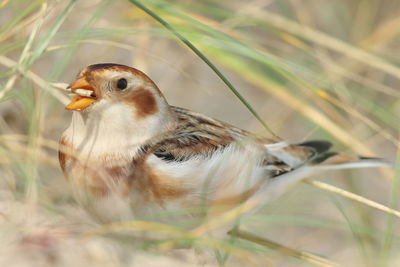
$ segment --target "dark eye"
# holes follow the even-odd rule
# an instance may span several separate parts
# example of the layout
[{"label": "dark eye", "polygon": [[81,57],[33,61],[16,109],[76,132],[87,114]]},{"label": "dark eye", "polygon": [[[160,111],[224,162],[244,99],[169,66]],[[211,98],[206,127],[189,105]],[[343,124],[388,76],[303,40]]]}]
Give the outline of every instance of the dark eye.
[{"label": "dark eye", "polygon": [[124,78],[122,78],[118,80],[117,83],[117,88],[121,90],[126,89],[127,85],[128,84],[126,79]]}]

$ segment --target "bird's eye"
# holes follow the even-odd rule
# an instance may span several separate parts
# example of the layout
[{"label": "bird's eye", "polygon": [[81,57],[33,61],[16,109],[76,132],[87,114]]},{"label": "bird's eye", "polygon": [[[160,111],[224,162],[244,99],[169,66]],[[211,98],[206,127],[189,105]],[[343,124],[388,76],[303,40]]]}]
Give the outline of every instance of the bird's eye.
[{"label": "bird's eye", "polygon": [[124,78],[122,78],[118,80],[117,83],[117,88],[121,90],[122,90],[127,88],[127,84],[128,84],[126,79]]}]

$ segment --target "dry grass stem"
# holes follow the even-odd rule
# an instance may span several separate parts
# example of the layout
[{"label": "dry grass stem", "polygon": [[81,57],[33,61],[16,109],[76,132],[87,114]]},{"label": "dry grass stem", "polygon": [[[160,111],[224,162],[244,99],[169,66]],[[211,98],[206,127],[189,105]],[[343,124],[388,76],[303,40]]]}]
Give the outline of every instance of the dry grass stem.
[{"label": "dry grass stem", "polygon": [[269,248],[273,250],[288,256],[294,257],[309,263],[315,266],[327,267],[342,266],[329,260],[325,258],[315,255],[311,253],[297,250],[277,243],[273,241],[269,240],[265,238],[262,238],[251,233],[239,229],[237,230],[231,231],[228,233],[232,236],[249,241],[256,243]]},{"label": "dry grass stem", "polygon": [[395,210],[366,198],[356,194],[350,192],[339,188],[319,181],[311,180],[306,180],[305,183],[306,183],[323,190],[329,192],[333,193],[358,202],[368,206],[379,210],[397,217],[400,218],[400,211]]},{"label": "dry grass stem", "polygon": [[305,25],[301,25],[290,20],[278,14],[263,10],[258,9],[247,15],[254,16],[269,23],[282,30],[307,39],[319,45],[333,50],[346,56],[357,60],[372,67],[379,69],[388,73],[400,80],[400,69],[397,67],[370,53],[364,51],[354,46],[352,46],[338,39],[311,28]]},{"label": "dry grass stem", "polygon": [[[56,90],[52,90],[48,85],[50,85],[46,81],[32,71],[27,71],[21,74],[25,75],[24,76],[31,80],[31,81],[42,89],[45,90],[58,100],[63,104],[65,105],[69,103],[70,99],[60,92]],[[0,55],[0,64],[10,68],[12,68],[18,64],[18,63],[7,57]],[[3,90],[4,94],[0,94],[0,96],[5,94],[5,90]],[[13,77],[17,78],[17,76],[13,74]]]}]

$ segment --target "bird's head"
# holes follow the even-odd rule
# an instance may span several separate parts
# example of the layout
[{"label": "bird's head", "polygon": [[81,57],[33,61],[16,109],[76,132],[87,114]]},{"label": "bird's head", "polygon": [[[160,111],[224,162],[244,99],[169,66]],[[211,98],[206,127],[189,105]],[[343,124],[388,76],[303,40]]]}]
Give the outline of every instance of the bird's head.
[{"label": "bird's head", "polygon": [[80,111],[89,111],[97,108],[95,106],[109,106],[113,104],[125,104],[132,107],[138,117],[145,116],[154,114],[167,105],[166,101],[162,94],[153,81],[142,72],[136,69],[122,65],[110,63],[99,64],[91,65],[87,67],[79,73],[77,79],[68,86],[71,92],[76,94],[75,98],[65,107],[69,110]]},{"label": "bird's head", "polygon": [[140,145],[157,136],[174,129],[177,123],[175,114],[154,82],[142,72],[136,69],[122,65],[108,63],[91,65],[87,67],[79,73],[76,80],[69,85],[69,91],[75,95],[74,99],[65,107],[69,110],[74,111],[70,127],[66,130],[65,135],[75,142],[86,153],[102,153],[106,151],[123,151],[128,147]]}]

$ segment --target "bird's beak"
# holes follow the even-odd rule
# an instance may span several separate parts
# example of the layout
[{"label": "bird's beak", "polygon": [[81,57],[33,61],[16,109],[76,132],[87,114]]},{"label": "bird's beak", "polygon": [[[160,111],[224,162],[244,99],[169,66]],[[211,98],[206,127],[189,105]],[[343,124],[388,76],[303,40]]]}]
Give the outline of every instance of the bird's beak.
[{"label": "bird's beak", "polygon": [[84,110],[97,100],[97,96],[96,96],[94,88],[89,84],[85,78],[86,77],[81,77],[75,81],[68,87],[71,91],[73,93],[77,95],[66,107],[66,109],[71,110]]}]

